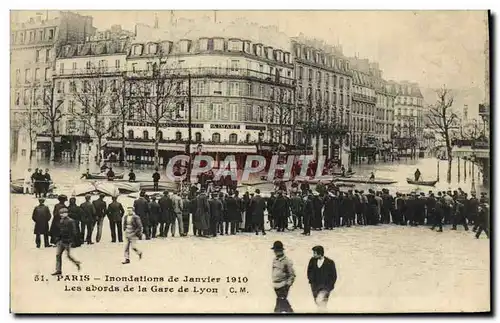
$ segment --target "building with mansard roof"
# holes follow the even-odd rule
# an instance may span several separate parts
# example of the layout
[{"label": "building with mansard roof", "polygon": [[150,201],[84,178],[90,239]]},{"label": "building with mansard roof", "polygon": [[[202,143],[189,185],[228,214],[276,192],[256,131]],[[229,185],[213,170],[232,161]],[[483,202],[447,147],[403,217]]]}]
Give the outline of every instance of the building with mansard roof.
[{"label": "building with mansard roof", "polygon": [[[41,138],[36,142],[37,134],[44,131],[45,123],[39,112],[43,107],[41,96],[44,89],[51,87],[52,77],[58,48],[64,44],[83,41],[95,32],[92,22],[92,17],[84,16],[70,12],[61,11],[59,12],[43,12],[23,23],[16,20],[16,11],[12,13],[10,48],[11,52],[11,80],[10,84],[11,100],[10,104],[11,118],[11,154],[15,157],[29,158],[30,147],[35,150],[37,146],[49,145],[47,137]],[[30,145],[28,137],[31,130],[33,141]]]},{"label": "building with mansard roof", "polygon": [[[300,36],[291,39],[291,51],[295,69],[296,87],[296,112],[297,120],[296,129],[297,143],[312,149],[311,154],[325,155],[338,161],[345,165],[349,163],[349,148],[347,137],[351,116],[351,96],[353,80],[353,75],[348,61],[343,55],[339,47],[330,46],[320,41]],[[319,147],[318,152],[315,147]]]},{"label": "building with mansard roof", "polygon": [[[202,150],[221,160],[227,154],[246,154],[269,150],[277,143],[292,144],[293,136],[293,120],[294,93],[293,66],[289,52],[262,44],[235,38],[206,37],[198,39],[183,39],[176,41],[134,42],[101,41],[84,43],[62,49],[56,65],[56,91],[61,91],[68,109],[79,109],[71,93],[70,82],[83,82],[89,76],[85,71],[97,67],[104,82],[112,82],[118,77],[131,86],[152,81],[154,68],[162,65],[175,79],[176,89],[167,109],[172,112],[161,121],[160,131],[155,135],[153,123],[147,117],[144,110],[138,107],[136,94],[128,90],[127,95],[130,105],[130,114],[126,124],[127,154],[129,159],[146,163],[152,163],[155,136],[159,136],[160,160],[165,163],[171,156],[185,151],[188,135],[188,75],[191,79],[192,151]],[[86,134],[86,129],[75,120],[68,119],[64,131],[66,135]],[[121,133],[111,132],[106,141],[107,148],[119,152]],[[109,122],[113,122],[113,112],[109,109]]]}]

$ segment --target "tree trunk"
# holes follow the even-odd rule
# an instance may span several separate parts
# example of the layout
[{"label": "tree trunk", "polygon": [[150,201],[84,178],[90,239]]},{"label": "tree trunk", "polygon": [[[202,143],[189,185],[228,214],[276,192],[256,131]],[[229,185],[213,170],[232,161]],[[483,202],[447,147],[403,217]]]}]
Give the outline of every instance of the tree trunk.
[{"label": "tree trunk", "polygon": [[154,150],[154,166],[155,168],[159,168],[159,138],[157,138],[158,136],[155,137]]},{"label": "tree trunk", "polygon": [[98,136],[97,139],[97,153],[96,160],[98,165],[100,165],[101,161],[101,154],[102,140],[102,136]]},{"label": "tree trunk", "polygon": [[316,135],[315,150],[316,157],[315,155],[316,160],[319,160],[319,140],[320,136],[318,135]]},{"label": "tree trunk", "polygon": [[31,127],[31,125],[28,130],[29,132],[29,160],[31,161],[33,157],[33,135]]},{"label": "tree trunk", "polygon": [[155,168],[159,168],[159,135],[158,137],[159,129],[159,124],[160,123],[156,122],[155,127],[155,132],[154,151],[154,166]]},{"label": "tree trunk", "polygon": [[50,156],[49,161],[52,162],[56,161],[55,160],[55,137],[52,133],[51,138]]},{"label": "tree trunk", "polygon": [[56,137],[54,123],[51,123],[51,143],[49,161],[51,162],[55,161],[55,135]]},{"label": "tree trunk", "polygon": [[126,157],[126,147],[125,130],[125,123],[126,122],[122,121],[121,129],[122,131],[122,152],[120,162],[124,165],[126,165],[127,158]]},{"label": "tree trunk", "polygon": [[452,159],[450,156],[448,159],[447,179],[447,182],[450,183],[451,181],[452,171],[451,173],[452,167]]}]

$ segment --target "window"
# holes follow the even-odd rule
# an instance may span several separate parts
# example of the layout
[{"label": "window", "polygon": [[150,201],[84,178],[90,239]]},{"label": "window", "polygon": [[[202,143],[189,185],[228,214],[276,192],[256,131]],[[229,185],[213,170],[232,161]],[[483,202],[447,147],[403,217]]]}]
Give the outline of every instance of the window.
[{"label": "window", "polygon": [[128,130],[128,139],[134,139],[134,131],[132,130]]},{"label": "window", "polygon": [[212,39],[208,39],[207,44],[207,50],[211,51],[214,50],[214,40]]},{"label": "window", "polygon": [[229,135],[229,144],[237,144],[237,134],[233,133]]},{"label": "window", "polygon": [[182,133],[179,131],[178,130],[175,134],[175,137],[176,141],[181,141],[182,139]]},{"label": "window", "polygon": [[61,93],[62,91],[61,87],[62,83],[63,82],[59,81],[56,83],[56,91],[57,93]]},{"label": "window", "polygon": [[24,74],[25,83],[29,83],[31,80],[31,70],[29,69],[25,69],[25,76]]},{"label": "window", "polygon": [[75,104],[73,100],[70,100],[68,103],[68,111],[71,115],[72,114],[76,111],[74,111],[74,106]]},{"label": "window", "polygon": [[239,90],[239,83],[234,82],[230,82],[232,83],[229,83],[229,95],[231,96],[235,96],[240,95]]},{"label": "window", "polygon": [[38,39],[39,41],[43,41],[43,30],[40,30],[38,34]]},{"label": "window", "polygon": [[195,135],[195,142],[201,142],[202,140],[202,136],[200,132],[196,132]]},{"label": "window", "polygon": [[252,83],[248,83],[247,86],[247,96],[252,97],[253,95],[253,88]]},{"label": "window", "polygon": [[136,72],[137,64],[138,63],[132,63],[132,72],[136,73],[134,72]]},{"label": "window", "polygon": [[217,39],[213,40],[214,42],[214,49],[216,50],[220,50],[218,51],[224,50],[224,40],[222,39]]},{"label": "window", "polygon": [[233,71],[238,71],[239,69],[239,60],[231,60],[230,65],[230,70]]},{"label": "window", "polygon": [[36,50],[35,55],[35,62],[39,63],[38,62],[40,61],[40,56],[41,50]]},{"label": "window", "polygon": [[233,51],[241,51],[242,49],[242,43],[238,41],[234,41],[230,42],[230,50]]},{"label": "window", "polygon": [[72,82],[71,80],[69,84],[70,88],[70,92],[72,93],[75,93],[76,91],[76,82],[72,80]]},{"label": "window", "polygon": [[149,138],[149,134],[147,130],[144,130],[143,133],[143,139],[148,140]]},{"label": "window", "polygon": [[337,81],[337,77],[335,74],[333,77],[333,87],[337,87],[338,86]]},{"label": "window", "polygon": [[41,69],[37,68],[35,70],[35,82],[39,82],[40,80],[40,70]]},{"label": "window", "polygon": [[45,58],[46,62],[48,63],[50,60],[50,49],[46,49]]},{"label": "window", "polygon": [[116,102],[114,101],[110,101],[110,110],[111,114],[116,114],[117,112],[116,106]]},{"label": "window", "polygon": [[212,117],[213,120],[217,120],[221,119],[222,109],[222,104],[218,103],[219,104],[213,104],[213,108]]},{"label": "window", "polygon": [[72,68],[73,72],[77,70],[77,63],[75,62],[72,63]]},{"label": "window", "polygon": [[238,121],[238,105],[236,104],[230,104],[230,120],[233,121]]},{"label": "window", "polygon": [[16,69],[16,74],[15,79],[16,77],[16,83],[19,83],[20,81],[21,70],[20,69]]},{"label": "window", "polygon": [[303,76],[303,67],[301,66],[299,66],[297,72],[297,78],[300,80],[302,80]]},{"label": "window", "polygon": [[203,81],[199,81],[201,82],[197,82],[196,94],[199,95],[205,95],[205,82]]},{"label": "window", "polygon": [[246,135],[245,142],[248,143],[249,143],[251,139],[251,135],[249,133]]},{"label": "window", "polygon": [[20,93],[18,92],[16,92],[15,97],[15,105],[18,106],[20,105]]},{"label": "window", "polygon": [[212,136],[212,141],[216,143],[220,143],[220,134],[218,133],[213,133]]},{"label": "window", "polygon": [[105,60],[101,60],[98,62],[98,66],[100,70],[106,70],[107,68],[107,61]]},{"label": "window", "polygon": [[147,61],[146,66],[147,71],[152,71],[153,69],[153,64],[152,62],[148,62]]},{"label": "window", "polygon": [[163,132],[160,130],[158,130],[157,135],[159,141],[162,141],[163,139]]},{"label": "window", "polygon": [[54,30],[52,29],[49,30],[48,40],[53,40],[54,36]]},{"label": "window", "polygon": [[116,69],[120,69],[120,60],[115,60],[115,67]]},{"label": "window", "polygon": [[92,65],[90,61],[87,61],[86,64],[86,69],[89,70],[91,69],[91,65]]},{"label": "window", "polygon": [[30,91],[29,89],[25,89],[24,92],[23,100],[24,105],[28,105],[30,102]]},{"label": "window", "polygon": [[308,74],[308,78],[309,82],[312,82],[313,76],[313,70],[311,69],[309,69]]},{"label": "window", "polygon": [[133,48],[133,55],[141,55],[142,51],[142,46],[140,45],[135,45]]}]

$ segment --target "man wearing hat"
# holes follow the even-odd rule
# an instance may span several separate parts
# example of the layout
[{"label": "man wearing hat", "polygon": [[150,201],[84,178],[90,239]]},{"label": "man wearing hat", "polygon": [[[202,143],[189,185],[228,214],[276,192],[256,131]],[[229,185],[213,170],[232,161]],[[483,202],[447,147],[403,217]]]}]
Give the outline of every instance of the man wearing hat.
[{"label": "man wearing hat", "polygon": [[260,195],[260,190],[256,188],[255,195],[251,199],[251,213],[252,225],[257,236],[260,230],[264,236],[266,234],[264,228],[264,212],[266,207],[266,203],[264,199]]},{"label": "man wearing hat", "polygon": [[92,202],[93,206],[94,204],[96,222],[97,230],[96,239],[96,243],[99,243],[101,239],[102,235],[103,224],[104,218],[106,214],[106,210],[107,206],[105,201],[104,200],[105,194],[101,193],[100,193],[98,199]]},{"label": "man wearing hat", "polygon": [[32,216],[32,220],[35,222],[34,233],[36,237],[35,238],[36,247],[40,248],[41,243],[41,239],[40,235],[43,235],[44,241],[44,248],[50,247],[48,233],[49,235],[49,222],[51,218],[51,214],[49,208],[44,204],[45,200],[44,198],[39,198],[39,205],[34,208]]},{"label": "man wearing hat", "polygon": [[[133,204],[134,212],[136,215],[140,217],[142,223],[143,231],[144,234],[146,238],[146,240],[150,240],[149,231],[149,206],[147,201],[145,197],[146,194],[145,191],[141,191],[140,194],[139,198],[135,200]],[[142,234],[140,238],[142,241]]]},{"label": "man wearing hat", "polygon": [[58,198],[59,203],[54,206],[53,213],[53,219],[49,231],[51,238],[50,244],[55,245],[56,241],[56,238],[59,234],[60,211],[62,208],[66,208],[65,202],[67,201],[67,196],[65,195],[59,195]]},{"label": "man wearing hat", "polygon": [[122,219],[125,212],[123,207],[121,203],[117,201],[117,197],[112,195],[112,201],[109,205],[107,209],[107,215],[109,223],[112,242],[116,242],[118,234],[118,242],[123,242],[122,233]]},{"label": "man wearing hat", "polygon": [[307,271],[307,275],[314,299],[321,312],[322,311],[326,310],[326,306],[328,301],[329,296],[337,280],[337,273],[335,263],[334,261],[324,256],[324,248],[319,245],[312,248],[313,253],[313,257],[310,259]]},{"label": "man wearing hat", "polygon": [[[93,244],[92,239],[92,235],[95,224],[97,220],[96,217],[96,211],[94,206],[91,202],[91,195],[87,194],[85,197],[85,201],[79,206],[82,210],[81,235],[82,241],[86,241],[88,245]],[[87,235],[84,234],[87,229]]]},{"label": "man wearing hat", "polygon": [[81,268],[81,263],[75,259],[71,255],[71,246],[74,241],[76,237],[76,227],[74,222],[68,215],[68,208],[61,208],[59,211],[60,216],[59,225],[59,231],[56,237],[56,245],[57,249],[56,254],[56,271],[51,275],[62,275],[62,253],[66,250],[68,259],[77,266],[78,272]]},{"label": "man wearing hat", "polygon": [[121,264],[130,264],[130,248],[138,255],[139,259],[142,259],[142,252],[137,249],[136,245],[136,240],[142,238],[143,230],[142,222],[140,217],[135,214],[132,207],[128,207],[127,212],[123,219],[123,227],[126,237],[126,241],[124,255],[125,260]]},{"label": "man wearing hat", "polygon": [[292,261],[285,256],[283,243],[280,241],[275,241],[272,248],[276,257],[273,259],[272,268],[272,282],[277,297],[274,312],[277,313],[293,313],[293,309],[287,299],[290,287],[292,286],[296,277]]}]

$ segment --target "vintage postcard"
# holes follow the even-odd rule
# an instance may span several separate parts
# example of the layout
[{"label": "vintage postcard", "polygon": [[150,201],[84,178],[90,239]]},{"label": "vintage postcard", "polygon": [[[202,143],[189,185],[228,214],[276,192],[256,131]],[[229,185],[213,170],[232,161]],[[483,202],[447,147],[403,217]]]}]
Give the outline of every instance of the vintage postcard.
[{"label": "vintage postcard", "polygon": [[39,11],[10,11],[10,69],[11,311],[15,313],[399,313],[491,312],[490,231],[490,81],[489,11],[85,11],[43,10]]}]

